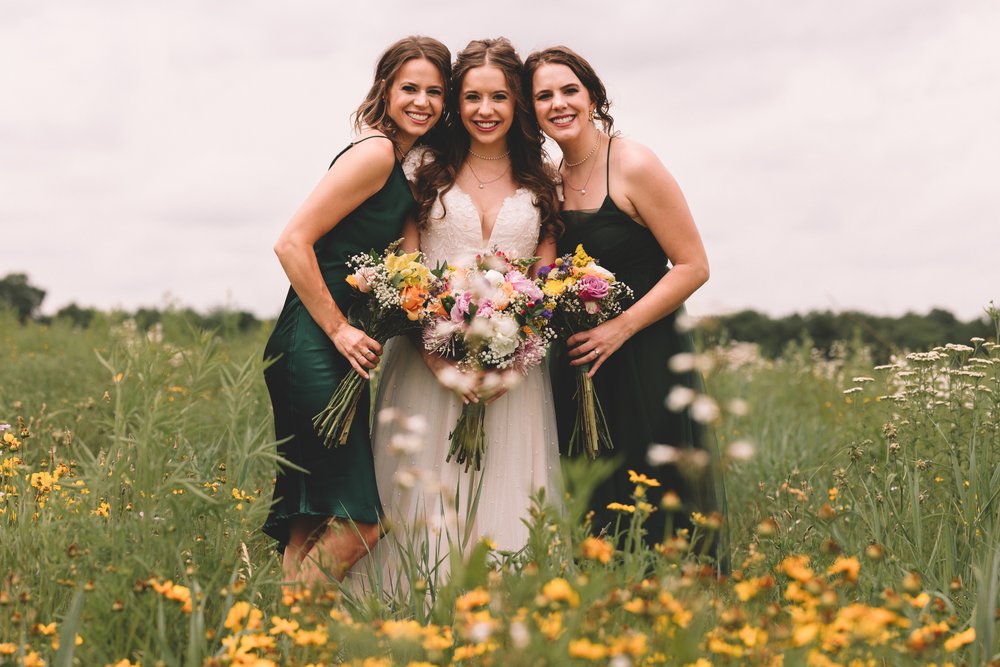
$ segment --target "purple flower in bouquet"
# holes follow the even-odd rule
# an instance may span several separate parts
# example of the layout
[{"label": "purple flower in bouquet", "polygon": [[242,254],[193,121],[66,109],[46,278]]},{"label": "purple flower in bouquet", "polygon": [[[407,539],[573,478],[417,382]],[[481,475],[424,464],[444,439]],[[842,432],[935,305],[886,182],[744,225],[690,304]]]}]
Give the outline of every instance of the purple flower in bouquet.
[{"label": "purple flower in bouquet", "polygon": [[598,301],[606,297],[609,292],[609,285],[607,281],[597,276],[591,275],[586,275],[577,280],[577,293],[580,299],[585,302],[593,302]]}]

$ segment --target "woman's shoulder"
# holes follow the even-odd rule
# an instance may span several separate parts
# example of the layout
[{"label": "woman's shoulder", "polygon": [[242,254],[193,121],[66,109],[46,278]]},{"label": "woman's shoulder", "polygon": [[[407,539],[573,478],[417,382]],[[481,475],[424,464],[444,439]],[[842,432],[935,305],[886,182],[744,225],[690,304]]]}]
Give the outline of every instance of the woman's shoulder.
[{"label": "woman's shoulder", "polygon": [[403,161],[402,166],[407,179],[411,181],[415,180],[417,170],[425,164],[429,164],[435,161],[435,152],[431,147],[424,145],[419,145],[414,147],[408,152]]},{"label": "woman's shoulder", "polygon": [[395,147],[393,142],[385,135],[374,130],[367,129],[355,137],[345,149],[334,159],[335,164],[341,162],[388,175],[391,171],[395,163]]},{"label": "woman's shoulder", "polygon": [[663,168],[663,163],[653,150],[644,144],[631,138],[617,133],[613,138],[612,159],[617,162],[621,170],[628,174],[636,174],[652,168]]}]

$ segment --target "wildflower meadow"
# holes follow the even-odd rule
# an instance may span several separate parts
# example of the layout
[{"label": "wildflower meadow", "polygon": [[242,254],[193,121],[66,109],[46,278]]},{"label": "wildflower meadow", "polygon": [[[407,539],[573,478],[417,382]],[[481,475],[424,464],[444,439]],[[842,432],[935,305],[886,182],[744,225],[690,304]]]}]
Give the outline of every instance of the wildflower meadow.
[{"label": "wildflower meadow", "polygon": [[[790,343],[782,355],[768,359],[754,345],[726,342],[671,360],[677,368],[697,368],[704,374],[706,394],[675,393],[663,409],[687,409],[712,426],[726,460],[727,515],[690,516],[694,528],[650,549],[639,538],[644,526],[690,513],[672,493],[657,507],[645,502],[646,490],[660,481],[632,474],[633,495],[619,500],[618,535],[592,536],[580,498],[609,468],[586,458],[564,462],[568,489],[562,499],[536,498],[528,546],[518,553],[500,553],[487,540],[452,558],[446,578],[414,566],[407,586],[368,595],[335,586],[311,591],[283,586],[275,546],[261,532],[278,462],[261,358],[267,329],[199,331],[178,315],[144,331],[129,319],[102,314],[84,330],[65,322],[20,324],[12,313],[0,317],[0,665],[52,666],[404,665],[614,665],[997,665],[1000,580],[1000,350],[996,337],[957,341],[933,349],[901,350],[880,364],[857,342],[820,355],[807,340]],[[728,529],[733,571],[724,577],[697,551],[698,533]],[[654,443],[650,456],[685,459],[667,443]],[[696,476],[704,461],[681,461]]]}]

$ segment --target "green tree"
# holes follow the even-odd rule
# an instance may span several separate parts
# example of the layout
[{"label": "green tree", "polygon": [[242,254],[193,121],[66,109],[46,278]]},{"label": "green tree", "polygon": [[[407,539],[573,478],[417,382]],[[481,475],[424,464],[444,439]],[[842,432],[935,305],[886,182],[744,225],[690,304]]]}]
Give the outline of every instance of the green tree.
[{"label": "green tree", "polygon": [[6,307],[15,311],[22,325],[37,312],[47,292],[31,285],[26,274],[18,273],[10,273],[0,280],[0,307]]}]

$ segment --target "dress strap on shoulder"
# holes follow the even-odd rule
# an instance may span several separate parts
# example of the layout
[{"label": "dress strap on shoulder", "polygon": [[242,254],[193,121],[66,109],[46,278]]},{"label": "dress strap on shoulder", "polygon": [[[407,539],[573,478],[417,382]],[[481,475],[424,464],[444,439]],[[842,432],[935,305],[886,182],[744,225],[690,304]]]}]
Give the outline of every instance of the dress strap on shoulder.
[{"label": "dress strap on shoulder", "polygon": [[351,142],[352,146],[363,142],[373,138],[383,138],[392,141],[388,136],[381,134],[373,134],[355,141]]},{"label": "dress strap on shoulder", "polygon": [[333,166],[338,159],[352,147],[369,139],[376,138],[383,138],[392,141],[389,137],[381,134],[374,134],[351,142],[336,155],[331,162],[329,168]]},{"label": "dress strap on shoulder", "polygon": [[609,135],[606,163],[606,192],[608,197],[610,197],[610,161],[611,143],[613,136]]}]

